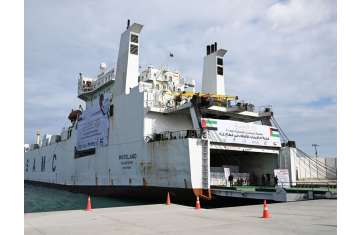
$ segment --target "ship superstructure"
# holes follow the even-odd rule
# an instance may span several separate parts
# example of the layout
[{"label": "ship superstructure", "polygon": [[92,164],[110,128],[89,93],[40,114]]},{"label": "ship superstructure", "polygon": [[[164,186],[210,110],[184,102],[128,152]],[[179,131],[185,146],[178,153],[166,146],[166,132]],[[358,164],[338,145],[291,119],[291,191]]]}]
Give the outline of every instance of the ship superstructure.
[{"label": "ship superstructure", "polygon": [[110,70],[103,62],[98,75],[92,77],[80,74],[78,80],[78,97],[86,103],[86,107],[73,110],[69,115],[71,125],[63,130],[59,135],[45,135],[42,141],[38,132],[36,144],[26,145],[25,154],[25,180],[50,184],[87,192],[110,195],[126,195],[146,197],[156,196],[170,191],[172,195],[183,198],[197,196],[212,199],[211,187],[218,185],[226,185],[229,173],[237,180],[258,185],[264,175],[272,175],[273,171],[279,167],[280,138],[278,129],[272,126],[271,119],[273,114],[270,106],[257,108],[252,104],[243,101],[236,96],[225,95],[224,74],[226,49],[217,49],[217,43],[206,46],[203,68],[202,87],[201,92],[195,92],[195,81],[187,81],[180,72],[164,67],[156,68],[150,65],[139,71],[140,39],[143,26],[137,23],[129,24],[121,36],[117,65]]}]

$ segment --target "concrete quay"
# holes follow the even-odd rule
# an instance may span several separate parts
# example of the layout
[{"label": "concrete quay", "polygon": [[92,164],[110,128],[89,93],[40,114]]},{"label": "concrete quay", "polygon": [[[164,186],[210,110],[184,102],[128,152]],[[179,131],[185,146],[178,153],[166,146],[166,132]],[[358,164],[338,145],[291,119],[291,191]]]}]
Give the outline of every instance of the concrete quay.
[{"label": "concrete quay", "polygon": [[337,226],[336,216],[337,212],[337,200],[312,200],[283,203],[269,204],[271,219],[261,219],[263,205],[257,205],[197,210],[192,207],[173,204],[169,206],[162,204],[96,209],[89,212],[81,210],[64,211],[24,214],[25,234],[84,234],[88,235],[95,234],[205,234],[257,234],[262,235],[269,234],[273,235],[288,234],[336,234]]}]

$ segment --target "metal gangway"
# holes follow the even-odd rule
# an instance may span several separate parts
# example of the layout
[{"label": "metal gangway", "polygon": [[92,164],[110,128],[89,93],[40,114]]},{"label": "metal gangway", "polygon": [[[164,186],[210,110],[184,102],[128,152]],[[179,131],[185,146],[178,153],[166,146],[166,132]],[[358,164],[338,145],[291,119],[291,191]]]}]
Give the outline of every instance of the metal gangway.
[{"label": "metal gangway", "polygon": [[[334,178],[336,179],[337,175],[337,169],[326,165],[322,162],[318,160],[318,159],[311,156],[302,150],[300,148],[296,147],[296,154],[299,160],[299,161],[303,161],[304,164],[308,164],[310,169],[314,172],[317,172],[317,177],[314,178],[313,183],[316,183],[316,178],[320,185],[322,183],[328,183],[326,182],[321,182],[318,178],[319,175],[326,175],[324,176],[331,175],[333,179]],[[279,124],[274,117],[272,115],[271,120],[275,127],[279,130],[280,136],[281,139],[283,143],[290,141],[290,140]],[[297,183],[303,183],[300,179]],[[332,179],[332,185],[334,181]],[[311,172],[310,175],[311,177]],[[336,180],[335,182],[336,185]]]}]

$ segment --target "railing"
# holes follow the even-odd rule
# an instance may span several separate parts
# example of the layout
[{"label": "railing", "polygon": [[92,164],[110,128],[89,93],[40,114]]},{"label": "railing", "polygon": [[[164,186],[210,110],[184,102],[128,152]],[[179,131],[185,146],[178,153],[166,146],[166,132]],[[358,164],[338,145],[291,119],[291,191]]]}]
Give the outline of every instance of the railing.
[{"label": "railing", "polygon": [[169,140],[179,139],[192,138],[201,138],[201,134],[200,130],[182,130],[178,131],[167,131],[159,133],[155,133],[150,135],[145,136],[145,142],[149,143],[150,142],[162,141]]},{"label": "railing", "polygon": [[[244,177],[240,177],[243,179],[241,183],[235,179],[230,185],[230,189],[232,187],[245,187],[251,187],[257,190],[274,190],[277,188],[283,188],[286,190],[315,191],[329,191],[336,192],[337,186],[337,180],[329,180],[321,182],[317,181],[306,181],[284,182],[279,182],[276,184],[273,182],[267,182],[259,184],[250,182]],[[229,180],[222,177],[222,183],[217,185],[212,184],[211,186],[216,187],[228,187]],[[211,181],[214,182],[214,180]]]},{"label": "railing", "polygon": [[110,81],[115,79],[114,69],[113,69],[108,72],[102,75],[96,80],[95,84],[95,88],[101,87],[101,86]]},{"label": "railing", "polygon": [[92,83],[88,84],[80,84],[79,90],[79,94],[80,94],[93,91],[97,89],[107,83],[115,79],[115,76],[114,69],[113,69],[102,75],[97,79],[90,82]]},{"label": "railing", "polygon": [[84,93],[89,92],[95,90],[95,84],[90,84],[92,85],[84,84],[86,85],[82,85],[80,88],[79,93]]},{"label": "railing", "polygon": [[297,185],[295,186],[301,188],[308,187],[313,188],[320,187],[337,188],[337,181],[335,180],[320,180],[316,181],[297,181],[293,183]]}]

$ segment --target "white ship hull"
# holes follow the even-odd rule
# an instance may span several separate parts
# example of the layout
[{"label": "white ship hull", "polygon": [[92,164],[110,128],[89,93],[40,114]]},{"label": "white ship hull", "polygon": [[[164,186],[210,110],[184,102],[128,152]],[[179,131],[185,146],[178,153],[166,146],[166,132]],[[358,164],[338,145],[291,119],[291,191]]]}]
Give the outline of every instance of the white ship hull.
[{"label": "white ship hull", "polygon": [[[160,142],[146,143],[132,142],[122,146],[106,147],[97,150],[95,155],[77,158],[74,158],[74,151],[73,138],[68,142],[60,143],[45,147],[38,151],[33,151],[26,153],[25,159],[25,169],[29,160],[27,170],[25,170],[25,180],[66,186],[70,189],[79,190],[84,192],[111,195],[128,195],[134,192],[145,191],[161,194],[168,191],[173,192],[185,193],[194,192],[198,195],[202,194],[201,175],[201,158],[198,158],[196,150],[201,151],[201,140],[189,138],[187,139],[170,140]],[[41,164],[43,156],[45,159],[45,169],[41,172]],[[140,194],[146,198],[152,196],[149,194]],[[102,191],[109,186],[111,191]],[[35,170],[33,170],[34,158],[35,160]],[[130,195],[136,197],[137,193]],[[97,189],[93,187],[88,186],[97,186]]]}]

